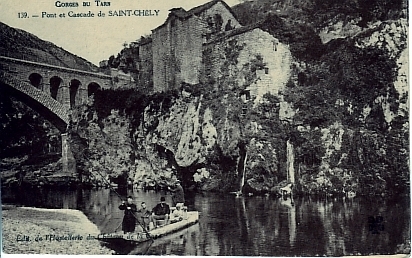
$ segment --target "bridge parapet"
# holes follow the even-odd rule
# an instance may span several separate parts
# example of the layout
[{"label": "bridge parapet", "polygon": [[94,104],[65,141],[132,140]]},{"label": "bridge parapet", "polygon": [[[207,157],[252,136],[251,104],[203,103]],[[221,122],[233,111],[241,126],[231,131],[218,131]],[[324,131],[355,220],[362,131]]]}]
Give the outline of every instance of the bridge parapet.
[{"label": "bridge parapet", "polygon": [[77,74],[97,78],[111,82],[113,79],[111,75],[107,75],[102,73],[81,70],[55,65],[27,60],[18,59],[13,57],[9,57],[0,55],[0,58],[9,63],[17,63],[24,64],[28,66],[33,66],[42,67],[45,69],[50,69],[62,73]]},{"label": "bridge parapet", "polygon": [[[6,51],[0,51],[0,55],[1,57],[5,57],[22,60],[35,62],[38,63],[44,63],[44,59],[47,57],[42,58],[38,56],[34,53],[28,53],[30,54],[25,53],[21,53]],[[63,65],[62,64],[62,63],[55,59],[49,59],[48,61],[47,59],[47,64],[60,67],[68,67]]]}]

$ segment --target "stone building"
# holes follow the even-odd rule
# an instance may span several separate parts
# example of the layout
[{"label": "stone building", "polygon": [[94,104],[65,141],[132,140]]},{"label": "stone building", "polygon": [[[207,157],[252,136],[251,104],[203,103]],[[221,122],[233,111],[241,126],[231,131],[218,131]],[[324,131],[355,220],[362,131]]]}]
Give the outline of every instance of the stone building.
[{"label": "stone building", "polygon": [[[219,78],[219,70],[222,65],[222,52],[229,41],[237,40],[243,47],[238,56],[238,66],[239,70],[258,55],[262,58],[266,66],[256,72],[259,79],[254,84],[249,86],[250,95],[261,96],[267,92],[278,94],[287,82],[289,75],[291,60],[291,56],[288,46],[280,43],[277,39],[260,29],[258,25],[250,26],[242,26],[231,9],[224,1],[214,0],[186,11],[182,8],[175,8],[171,9],[168,17],[162,25],[152,30],[151,41],[140,44],[139,55],[139,79],[147,83],[152,72],[154,93],[178,88],[184,83],[194,85],[199,84],[201,76],[205,69],[211,69],[215,78]],[[208,63],[213,67],[205,67],[204,56],[205,49],[212,52]]]},{"label": "stone building", "polygon": [[[237,62],[237,70],[240,74],[245,68],[245,65],[250,64],[252,60],[256,60],[260,58],[263,64],[260,68],[256,70],[256,82],[248,86],[248,93],[252,96],[257,97],[257,100],[267,92],[278,95],[286,85],[289,79],[292,59],[291,53],[287,45],[281,43],[270,34],[258,28],[258,25],[252,25],[238,28],[224,33],[218,37],[204,44],[204,48],[209,50],[211,60],[209,60],[211,73],[213,78],[218,80],[221,75],[220,73],[225,60],[222,56],[224,49],[228,47],[230,41],[232,45],[235,43],[241,46]],[[238,77],[238,84],[246,84],[244,77]]]},{"label": "stone building", "polygon": [[139,49],[138,47],[139,54],[138,63],[138,67],[137,67],[139,72],[138,79],[140,83],[140,85],[146,85],[147,89],[151,91],[153,90],[153,60],[152,43],[152,39],[150,38],[142,38],[142,39],[139,43]]},{"label": "stone building", "polygon": [[233,26],[240,26],[230,8],[223,1],[215,0],[187,11],[182,8],[175,8],[171,9],[168,17],[164,24],[152,30],[153,46],[154,91],[160,91],[170,89],[179,86],[183,82],[190,84],[199,84],[199,74],[202,69],[202,55],[203,45],[212,34],[222,31],[230,19]]}]

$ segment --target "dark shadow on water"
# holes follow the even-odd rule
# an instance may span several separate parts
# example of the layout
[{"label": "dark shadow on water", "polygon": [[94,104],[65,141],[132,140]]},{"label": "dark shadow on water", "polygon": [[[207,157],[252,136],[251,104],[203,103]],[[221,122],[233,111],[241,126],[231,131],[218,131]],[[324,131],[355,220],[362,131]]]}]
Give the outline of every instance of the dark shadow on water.
[{"label": "dark shadow on water", "polygon": [[146,255],[150,249],[153,243],[153,240],[149,240],[141,243],[137,243],[121,239],[121,240],[109,242],[102,242],[102,245],[110,249],[114,250],[116,255]]}]

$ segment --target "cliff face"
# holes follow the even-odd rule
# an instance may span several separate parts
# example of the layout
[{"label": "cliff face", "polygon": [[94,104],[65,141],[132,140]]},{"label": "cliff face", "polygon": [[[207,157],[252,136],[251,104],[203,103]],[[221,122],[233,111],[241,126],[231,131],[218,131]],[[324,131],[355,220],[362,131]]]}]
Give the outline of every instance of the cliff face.
[{"label": "cliff face", "polygon": [[[336,42],[347,42],[355,46],[356,50],[366,51],[366,58],[370,58],[369,65],[358,63],[352,75],[356,81],[353,88],[347,86],[354,82],[346,81],[344,88],[337,83],[333,85],[349,91],[357,90],[349,95],[339,91],[331,91],[337,94],[331,97],[330,92],[322,96],[334,101],[329,107],[336,112],[336,118],[327,118],[327,121],[322,121],[323,125],[301,127],[301,135],[318,135],[321,150],[316,161],[317,173],[308,173],[313,162],[300,162],[301,175],[299,179],[304,192],[344,192],[353,191],[359,193],[380,194],[384,195],[406,190],[409,172],[408,164],[399,160],[407,160],[408,123],[406,122],[408,115],[408,78],[405,65],[408,61],[405,56],[408,51],[406,43],[408,23],[405,19],[378,22],[365,29],[361,29],[349,37],[345,37],[346,32],[340,34],[335,31],[334,36],[345,40]],[[353,69],[338,58],[334,60],[338,65],[346,65],[345,69]],[[347,52],[345,57],[350,63],[354,64],[351,54]],[[382,75],[377,74],[373,75],[372,69],[368,70],[368,65],[374,66],[373,70],[379,71]],[[300,146],[297,152],[298,159],[307,157],[299,153]],[[302,115],[297,110],[298,116],[307,118],[308,113]],[[307,74],[311,74],[311,67],[306,69]],[[364,83],[365,75],[371,77]],[[361,88],[369,89],[363,94]],[[330,101],[324,101],[325,107]],[[320,114],[327,114],[322,110]],[[378,53],[373,55],[373,50]],[[312,148],[316,149],[313,143]]]},{"label": "cliff face", "polygon": [[[121,175],[141,186],[164,186],[174,174],[183,180],[184,186],[207,190],[238,191],[244,180],[245,185],[243,190],[253,192],[277,192],[283,180],[292,180],[288,171],[293,170],[297,190],[305,193],[324,194],[343,194],[349,192],[376,194],[389,194],[406,191],[408,183],[407,147],[408,136],[407,43],[407,22],[403,19],[374,23],[367,27],[361,27],[351,34],[334,32],[324,44],[312,31],[299,32],[297,38],[288,38],[285,29],[273,29],[272,25],[280,21],[269,19],[262,25],[262,29],[277,37],[282,45],[289,40],[292,57],[289,69],[279,76],[290,78],[277,95],[261,94],[253,101],[246,101],[241,97],[245,87],[257,84],[262,78],[257,67],[266,60],[251,60],[246,69],[239,69],[236,62],[223,54],[219,74],[226,75],[216,82],[209,81],[194,85],[184,85],[181,91],[150,95],[143,95],[137,92],[128,92],[121,101],[112,101],[116,92],[105,91],[96,96],[95,102],[80,112],[85,119],[74,119],[75,133],[82,139],[90,139],[84,144],[85,154],[91,162],[85,162],[84,171],[104,171],[114,177]],[[317,45],[321,51],[315,55],[304,52]],[[102,112],[101,100],[111,104]],[[231,57],[236,56],[236,46],[232,47]]]},{"label": "cliff face", "polygon": [[[106,116],[99,118],[98,112],[94,109],[92,105],[80,107],[73,117],[72,134],[72,144],[77,155],[77,159],[83,168],[85,180],[103,181],[102,176],[113,178],[124,176],[138,186],[164,186],[171,178],[173,174],[181,178],[186,186],[195,186],[208,190],[238,190],[239,186],[240,175],[244,168],[245,154],[248,153],[246,171],[258,189],[267,191],[278,182],[274,178],[278,172],[278,154],[272,143],[274,139],[258,139],[254,137],[264,133],[258,123],[247,118],[234,119],[236,99],[227,96],[217,100],[205,99],[203,95],[196,97],[192,96],[166,95],[161,98],[150,96],[141,98],[149,98],[144,105],[128,114],[123,110],[113,110]],[[252,177],[252,171],[259,170],[258,178]],[[221,101],[220,108],[216,110],[213,105]],[[261,183],[267,184],[263,190]],[[100,94],[111,94],[111,92],[104,92]],[[264,173],[263,179],[259,173]],[[270,183],[266,182],[264,178],[268,179]]]}]

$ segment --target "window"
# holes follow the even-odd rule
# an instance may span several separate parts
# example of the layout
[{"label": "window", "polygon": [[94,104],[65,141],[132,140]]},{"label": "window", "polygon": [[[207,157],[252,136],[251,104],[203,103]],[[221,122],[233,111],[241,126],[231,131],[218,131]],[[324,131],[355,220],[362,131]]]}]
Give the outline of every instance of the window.
[{"label": "window", "polygon": [[265,70],[265,74],[269,74],[269,69],[270,68],[266,67],[263,69]]},{"label": "window", "polygon": [[9,66],[8,69],[9,72],[17,73],[18,72],[16,67],[12,66]]},{"label": "window", "polygon": [[246,102],[250,100],[251,98],[250,90],[244,90],[239,94],[240,96],[240,98],[244,101],[242,102]]},{"label": "window", "polygon": [[39,89],[42,89],[43,79],[43,78],[40,74],[36,73],[31,73],[33,74],[30,74],[29,78],[30,84]]}]

